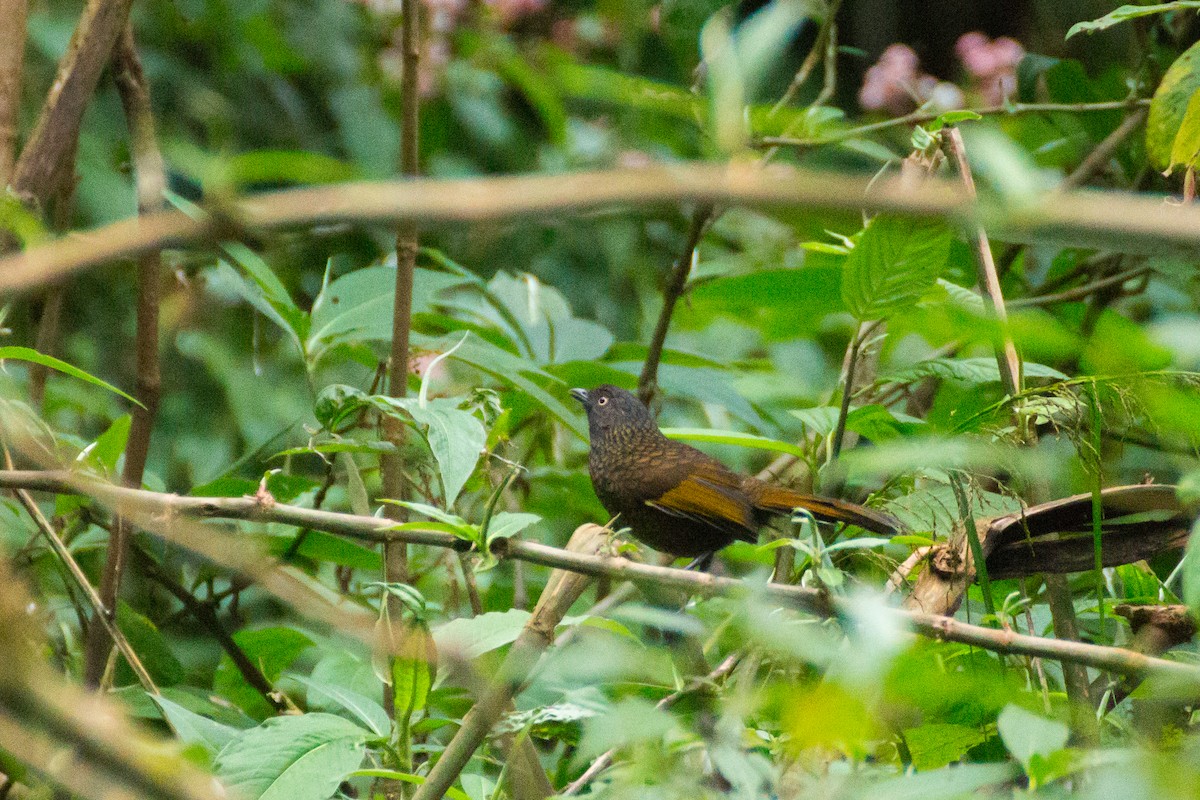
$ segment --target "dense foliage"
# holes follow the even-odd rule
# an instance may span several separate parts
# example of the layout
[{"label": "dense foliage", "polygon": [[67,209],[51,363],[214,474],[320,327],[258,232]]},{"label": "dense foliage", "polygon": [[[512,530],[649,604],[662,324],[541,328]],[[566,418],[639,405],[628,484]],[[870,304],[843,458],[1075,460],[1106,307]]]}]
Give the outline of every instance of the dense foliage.
[{"label": "dense foliage", "polygon": [[[131,15],[167,175],[166,209],[213,222],[197,240],[162,252],[159,349],[162,380],[139,507],[104,488],[122,480],[138,394],[137,275],[130,259],[27,285],[6,302],[0,425],[11,459],[3,487],[42,490],[36,507],[7,495],[1,504],[0,642],[15,654],[0,682],[0,795],[35,796],[57,785],[91,796],[209,797],[206,781],[159,778],[211,772],[234,797],[300,800],[414,793],[499,684],[515,691],[445,796],[526,799],[564,790],[607,797],[960,797],[974,793],[1189,798],[1200,792],[1200,665],[1190,615],[1200,609],[1200,555],[1183,556],[1200,489],[1200,283],[1195,248],[1154,243],[1156,215],[1193,201],[1200,140],[1199,2],[1132,7],[1034,2],[993,37],[929,18],[927,42],[957,40],[956,56],[871,46],[860,30],[878,3],[776,1],[763,4],[426,0],[420,8],[420,171],[471,201],[504,206],[488,176],[606,170],[612,183],[686,161],[824,170],[832,192],[904,173],[914,197],[940,180],[959,187],[955,152],[969,156],[983,211],[973,217],[891,201],[838,197],[802,203],[563,203],[561,211],[419,225],[406,393],[388,384],[398,265],[395,225],[339,221],[259,231],[239,217],[245,198],[324,184],[353,207],[355,181],[396,176],[404,102],[399,4],[337,0],[146,0]],[[559,641],[542,652],[523,636],[552,571],[491,544],[511,537],[561,548],[583,522],[608,522],[587,480],[587,424],[567,389],[605,383],[650,393],[662,427],[749,474],[890,510],[911,530],[893,539],[817,526],[802,514],[721,552],[714,572],[744,581],[737,590],[688,596],[651,580],[634,593],[603,577],[551,622]],[[70,179],[35,201],[14,190],[0,213],[10,249],[29,252],[138,213],[130,132],[115,81],[103,77],[88,105]],[[1137,650],[1188,667],[1103,671],[992,643],[914,636],[893,613],[896,607],[945,612],[983,628]],[[30,7],[19,128],[28,141],[78,19],[78,4],[38,2]],[[96,586],[121,525],[135,526],[114,620],[141,665],[117,654],[90,676],[85,642],[100,626],[71,562]],[[990,519],[1078,494],[1072,568],[1062,552],[977,541]],[[1148,218],[1068,218],[1062,230],[1021,236],[1021,220],[1083,186],[1106,190]],[[980,564],[942,609],[913,604],[941,547]],[[388,516],[405,532],[446,543],[408,546],[405,576],[387,572],[368,518]],[[810,588],[833,604],[781,607],[767,580]],[[350,535],[323,518],[272,516],[291,506],[359,515]],[[1130,514],[1114,529],[1101,489],[1130,485]],[[113,703],[68,716],[85,676]],[[669,327],[658,368],[643,372],[666,299]],[[601,551],[655,563],[655,555],[620,534]],[[141,734],[170,741],[171,752],[127,753]],[[401,466],[404,496],[386,496],[384,471]],[[1152,607],[1178,615],[1176,628],[1142,622]],[[990,270],[1008,321],[980,289]],[[34,470],[74,485],[36,484]],[[933,77],[921,61],[957,66]]]}]

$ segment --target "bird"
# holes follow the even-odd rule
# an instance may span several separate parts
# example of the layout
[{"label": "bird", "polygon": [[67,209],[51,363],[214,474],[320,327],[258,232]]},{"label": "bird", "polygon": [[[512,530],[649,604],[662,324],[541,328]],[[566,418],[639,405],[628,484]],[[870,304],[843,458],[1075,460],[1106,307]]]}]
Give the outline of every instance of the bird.
[{"label": "bird", "polygon": [[706,563],[713,553],[738,540],[756,543],[758,532],[772,517],[789,514],[800,508],[822,521],[849,523],[879,534],[892,535],[903,532],[903,525],[892,515],[847,501],[805,494],[734,472],[717,459],[687,444],[666,438],[648,408],[633,393],[605,383],[593,389],[572,388],[569,394],[583,405],[588,421],[590,444],[588,464],[592,485],[604,509],[639,540],[658,551]]}]

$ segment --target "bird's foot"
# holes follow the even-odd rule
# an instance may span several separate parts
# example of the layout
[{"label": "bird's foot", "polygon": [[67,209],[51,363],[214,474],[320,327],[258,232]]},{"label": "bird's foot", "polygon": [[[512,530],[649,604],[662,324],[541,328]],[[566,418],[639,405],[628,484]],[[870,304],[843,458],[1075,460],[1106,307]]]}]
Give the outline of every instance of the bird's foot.
[{"label": "bird's foot", "polygon": [[683,569],[688,570],[692,570],[700,572],[707,572],[710,567],[715,556],[715,551],[711,551],[697,557],[687,564]]}]

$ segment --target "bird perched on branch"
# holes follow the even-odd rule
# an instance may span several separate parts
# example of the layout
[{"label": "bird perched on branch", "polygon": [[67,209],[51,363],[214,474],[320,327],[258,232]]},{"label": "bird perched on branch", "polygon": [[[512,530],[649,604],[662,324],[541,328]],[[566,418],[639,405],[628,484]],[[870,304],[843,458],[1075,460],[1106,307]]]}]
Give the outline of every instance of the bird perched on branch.
[{"label": "bird perched on branch", "polygon": [[608,512],[618,517],[618,524],[629,527],[638,539],[657,550],[678,556],[706,556],[738,540],[756,542],[759,529],[773,516],[789,514],[796,509],[806,510],[819,520],[848,523],[888,536],[902,531],[902,524],[889,514],[846,501],[803,494],[736,473],[716,459],[688,445],[665,438],[647,407],[634,394],[608,384],[591,390],[571,389],[571,393],[586,409],[590,435],[589,471],[595,492]]}]

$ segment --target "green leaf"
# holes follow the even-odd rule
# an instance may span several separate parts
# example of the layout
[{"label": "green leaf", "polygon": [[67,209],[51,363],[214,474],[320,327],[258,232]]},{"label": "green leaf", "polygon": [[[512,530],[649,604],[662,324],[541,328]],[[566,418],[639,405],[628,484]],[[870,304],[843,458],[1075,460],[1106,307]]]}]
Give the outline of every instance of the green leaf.
[{"label": "green leaf", "polygon": [[926,127],[930,132],[936,132],[949,125],[954,125],[966,121],[974,121],[984,119],[981,115],[974,111],[968,110],[957,110],[942,113],[935,119],[930,122]]},{"label": "green leaf", "polygon": [[86,461],[96,467],[105,474],[114,474],[117,469],[117,463],[126,446],[131,426],[131,415],[123,415],[115,420],[81,455]]},{"label": "green leaf", "polygon": [[220,752],[214,766],[216,773],[230,794],[249,800],[327,800],[334,795],[341,781],[360,765],[365,754],[365,742],[372,734],[339,716],[319,712],[300,715],[275,717],[244,733]]},{"label": "green leaf", "polygon": [[1125,21],[1152,15],[1166,13],[1186,9],[1200,9],[1200,3],[1193,0],[1175,0],[1175,2],[1151,5],[1124,5],[1095,20],[1079,22],[1071,26],[1066,35],[1067,40],[1078,33],[1085,32],[1089,34],[1106,29]]},{"label": "green leaf", "polygon": [[1178,131],[1173,142],[1168,171],[1174,170],[1174,166],[1193,167],[1200,153],[1200,92],[1193,95],[1189,101]]},{"label": "green leaf", "polygon": [[263,183],[282,183],[315,184],[349,181],[359,177],[358,171],[350,164],[324,154],[304,151],[270,150],[256,150],[233,155],[225,164],[226,175],[230,181],[236,185]]},{"label": "green leaf", "polygon": [[1153,166],[1160,170],[1170,169],[1176,140],[1180,133],[1192,99],[1200,89],[1200,43],[1196,43],[1178,57],[1167,70],[1155,93],[1150,105],[1146,126],[1146,141],[1147,155]]},{"label": "green leaf", "polygon": [[526,528],[541,521],[541,517],[536,514],[521,512],[498,512],[492,516],[488,527],[487,536],[489,543],[492,539],[513,537]]},{"label": "green leaf", "polygon": [[842,290],[843,299],[851,313],[860,320],[876,319],[888,316],[917,302],[936,283],[947,263],[953,234],[948,225],[941,221],[908,219],[886,215],[881,215],[873,219],[846,260]]},{"label": "green leaf", "polygon": [[699,283],[688,293],[688,302],[676,310],[681,326],[692,329],[704,327],[716,318],[727,318],[755,328],[770,340],[789,340],[819,331],[827,316],[847,310],[841,300],[843,275],[840,253],[833,263],[808,264],[800,269],[760,269],[746,274],[726,275]]},{"label": "green leaf", "polygon": [[[880,378],[880,382],[910,383],[930,377],[954,381],[970,386],[1001,382],[996,359],[987,357],[978,358],[938,358],[925,360]],[[1056,380],[1066,380],[1067,376],[1057,370],[1041,364],[1026,362],[1022,366],[1022,375],[1026,378],[1040,378]]]},{"label": "green leaf", "polygon": [[793,444],[753,434],[734,431],[726,431],[701,428],[666,428],[662,431],[669,439],[718,443],[790,454],[802,458],[806,457],[803,449]]},{"label": "green leaf", "polygon": [[434,676],[434,667],[437,662],[437,652],[429,629],[423,622],[415,621],[405,633],[401,652],[396,654],[392,660],[391,671],[395,713],[395,718],[404,725],[411,722],[414,717],[425,709]]},{"label": "green leaf", "polygon": [[391,722],[384,708],[375,700],[343,686],[328,683],[293,674],[292,678],[308,687],[308,705],[310,709],[327,710],[338,708],[345,710],[379,737],[386,737],[391,728]]},{"label": "green leaf", "polygon": [[514,641],[530,618],[530,612],[518,609],[512,609],[502,612],[489,612],[473,617],[464,617],[449,621],[435,629],[433,634],[438,650],[462,659],[471,660]]},{"label": "green leaf", "polygon": [[[184,667],[172,651],[167,639],[155,624],[148,618],[123,601],[118,601],[117,624],[151,676],[160,686],[167,686],[182,683],[187,675]],[[135,676],[122,657],[118,662],[114,680],[119,684],[131,684],[137,681]]]},{"label": "green leaf", "polygon": [[[384,769],[361,769],[353,772],[351,776],[357,776],[399,781],[420,786],[428,779],[424,776]],[[475,800],[471,796],[453,786],[446,790],[445,797],[455,800]],[[463,780],[468,779],[469,775],[462,775]]]},{"label": "green leaf", "polygon": [[1184,563],[1182,575],[1182,587],[1183,599],[1194,614],[1200,615],[1200,521],[1193,526],[1184,557]]},{"label": "green leaf", "polygon": [[973,747],[983,742],[987,738],[980,729],[961,725],[945,723],[929,723],[916,728],[912,728],[904,730],[904,738],[912,758],[913,767],[920,771],[939,769],[959,760]]},{"label": "green leaf", "polygon": [[158,706],[175,735],[186,746],[199,746],[211,756],[215,755],[241,733],[238,729],[217,722],[194,712],[161,695],[151,696],[151,700]]},{"label": "green leaf", "polygon": [[407,399],[394,401],[407,411],[419,425],[438,464],[446,506],[451,507],[474,470],[486,446],[487,433],[479,419],[473,413],[458,408],[458,403],[452,399],[437,398],[424,405]]},{"label": "green leaf", "polygon": [[41,353],[31,348],[19,346],[2,346],[0,350],[0,360],[7,359],[25,361],[38,364],[105,389],[126,399],[143,408],[145,407],[134,398],[114,386],[92,375],[59,359]]},{"label": "green leaf", "polygon": [[1032,760],[1035,755],[1047,757],[1066,746],[1069,735],[1069,728],[1063,723],[1045,718],[1015,705],[1010,704],[1004,708],[997,720],[997,727],[1007,749],[1028,771]]}]

